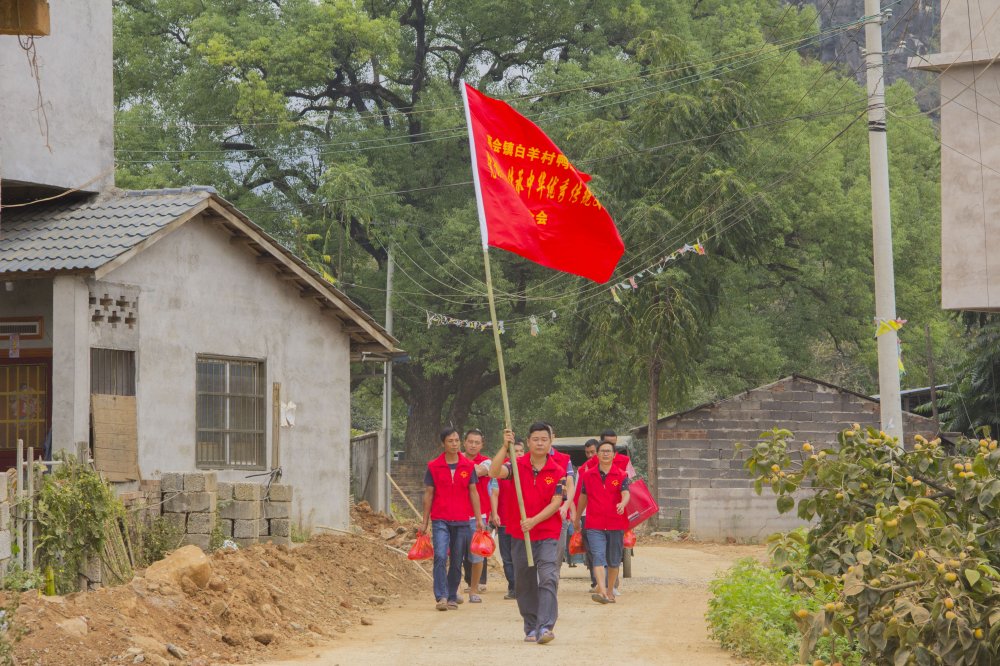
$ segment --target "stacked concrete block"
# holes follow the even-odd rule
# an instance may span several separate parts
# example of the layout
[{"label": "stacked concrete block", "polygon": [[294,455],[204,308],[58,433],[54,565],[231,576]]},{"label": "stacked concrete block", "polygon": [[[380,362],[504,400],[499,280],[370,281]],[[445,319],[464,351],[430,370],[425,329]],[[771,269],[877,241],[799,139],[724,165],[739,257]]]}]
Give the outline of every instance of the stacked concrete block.
[{"label": "stacked concrete block", "polygon": [[293,487],[286,484],[271,484],[267,498],[263,505],[263,516],[266,527],[267,540],[276,543],[290,543],[291,518],[291,510],[293,495]]},{"label": "stacked concrete block", "polygon": [[259,483],[247,482],[218,482],[214,472],[194,473],[164,473],[159,483],[162,494],[162,513],[164,520],[170,521],[185,535],[184,543],[193,543],[207,550],[216,525],[224,539],[231,539],[243,548],[262,541],[290,544],[290,523],[293,489],[287,484],[272,484],[269,489]]},{"label": "stacked concrete block", "polygon": [[183,544],[195,544],[208,551],[212,533],[215,528],[217,519],[217,479],[214,472],[163,473],[160,482],[160,488],[162,495],[162,516],[184,532]]}]

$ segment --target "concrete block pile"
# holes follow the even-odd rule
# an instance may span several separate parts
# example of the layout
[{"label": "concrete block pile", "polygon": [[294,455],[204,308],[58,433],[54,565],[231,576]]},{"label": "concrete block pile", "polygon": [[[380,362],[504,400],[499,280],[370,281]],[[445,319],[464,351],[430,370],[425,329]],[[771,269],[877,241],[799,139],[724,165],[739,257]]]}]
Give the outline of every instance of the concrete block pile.
[{"label": "concrete block pile", "polygon": [[262,541],[270,541],[276,543],[290,543],[290,521],[293,490],[291,486],[284,484],[271,484],[270,488],[261,484],[246,482],[218,483],[218,494],[220,525],[224,538],[231,538],[238,544],[243,546]]},{"label": "concrete block pile", "polygon": [[187,472],[185,473],[164,473],[161,478],[162,508],[162,517],[176,526],[184,535],[183,544],[194,544],[208,551],[212,533],[215,528],[217,519],[217,480],[215,472]]},{"label": "concrete block pile", "polygon": [[290,544],[293,488],[286,484],[271,484],[269,488],[263,484],[251,482],[219,482],[214,472],[164,473],[159,481],[162,498],[162,517],[175,525],[184,535],[183,543],[196,545],[208,551],[213,532],[218,529],[224,539],[231,539],[242,547],[265,541]]}]

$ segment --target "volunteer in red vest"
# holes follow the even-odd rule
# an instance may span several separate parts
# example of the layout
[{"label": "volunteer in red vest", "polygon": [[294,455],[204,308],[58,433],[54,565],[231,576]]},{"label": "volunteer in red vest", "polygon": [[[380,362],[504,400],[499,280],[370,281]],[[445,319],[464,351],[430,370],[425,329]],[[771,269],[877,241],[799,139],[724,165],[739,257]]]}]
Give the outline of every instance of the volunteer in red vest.
[{"label": "volunteer in red vest", "polygon": [[434,551],[433,580],[437,609],[443,611],[458,608],[458,589],[462,575],[462,565],[471,540],[470,517],[477,526],[484,527],[482,523],[476,472],[473,463],[460,453],[460,440],[458,432],[452,428],[444,429],[440,436],[443,453],[428,463],[424,484],[423,510],[424,516],[423,530],[426,534],[430,524]]},{"label": "volunteer in red vest", "polygon": [[[629,497],[628,487],[630,480],[626,472],[614,463],[615,445],[605,440],[598,445],[598,464],[582,473],[579,482],[581,492],[577,507],[577,515],[587,511],[585,533],[593,564],[594,574],[598,589],[592,596],[593,600],[601,604],[615,603],[614,589],[623,555],[623,543],[624,533],[628,528],[628,520],[625,510]],[[574,523],[578,530],[581,524],[578,518]]]},{"label": "volunteer in red vest", "polygon": [[[566,471],[550,453],[553,439],[549,427],[543,423],[535,423],[528,429],[527,454],[512,461],[504,462],[514,441],[513,432],[504,430],[504,442],[491,464],[490,475],[501,480],[513,477],[512,464],[518,465],[518,478],[525,509],[526,519],[511,522],[510,527],[514,568],[516,600],[523,620],[525,642],[550,643],[555,637],[553,631],[558,615],[557,591],[558,587],[560,554],[558,545],[562,524],[559,509],[565,498]],[[525,540],[525,531],[529,537],[533,555],[534,567],[528,567]]]},{"label": "volunteer in red vest", "polygon": [[[504,574],[507,581],[507,591],[503,599],[511,600],[516,598],[514,569],[511,549],[512,541],[509,526],[511,522],[520,522],[520,517],[513,480],[508,478],[501,480],[492,478],[491,503],[492,510],[491,521],[497,528],[498,536],[498,547],[503,565]],[[524,452],[524,441],[517,438],[513,446],[516,458],[520,458]],[[504,464],[509,463],[509,458],[504,460]]]},{"label": "volunteer in red vest", "polygon": [[[472,429],[467,432],[463,441],[464,455],[474,464],[477,477],[477,490],[479,495],[482,514],[482,524],[486,524],[491,505],[489,491],[489,485],[491,480],[489,476],[490,458],[482,453],[484,442],[484,435],[480,429]],[[466,556],[465,565],[465,580],[469,586],[469,603],[481,603],[480,593],[485,592],[486,576],[486,565],[484,557],[469,551]],[[476,523],[474,517],[470,522],[470,529],[474,531]]]}]

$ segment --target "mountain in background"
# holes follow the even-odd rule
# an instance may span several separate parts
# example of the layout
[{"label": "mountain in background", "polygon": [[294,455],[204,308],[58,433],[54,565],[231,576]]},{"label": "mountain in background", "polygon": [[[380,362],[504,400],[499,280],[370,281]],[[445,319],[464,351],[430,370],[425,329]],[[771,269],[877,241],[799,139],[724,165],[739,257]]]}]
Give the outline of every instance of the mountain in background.
[{"label": "mountain in background", "polygon": [[[906,69],[907,58],[938,52],[941,2],[937,0],[901,0],[897,2],[883,2],[882,9],[891,11],[883,30],[887,84],[891,84],[901,78],[909,82],[916,92],[919,106],[936,118],[939,95],[937,83],[938,74]],[[865,74],[863,66],[864,30],[862,25],[856,29],[844,32],[824,41],[820,47],[820,58],[823,62],[840,61],[864,86]],[[800,6],[807,2],[820,12],[822,30],[859,20],[864,14],[864,0],[802,0]]]}]

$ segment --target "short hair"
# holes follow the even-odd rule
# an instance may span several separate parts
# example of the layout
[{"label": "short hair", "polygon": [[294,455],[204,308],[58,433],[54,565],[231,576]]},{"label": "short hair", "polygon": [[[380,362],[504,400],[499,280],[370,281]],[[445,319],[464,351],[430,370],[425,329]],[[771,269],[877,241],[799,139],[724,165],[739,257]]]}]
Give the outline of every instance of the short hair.
[{"label": "short hair", "polygon": [[514,443],[515,446],[519,444],[519,446],[520,444],[523,448],[525,444],[524,438],[520,437],[516,437]]},{"label": "short hair", "polygon": [[615,431],[611,429],[606,429],[599,434],[602,440],[608,437],[618,437]]},{"label": "short hair", "polygon": [[545,431],[552,438],[552,429],[550,425],[544,422],[536,422],[530,425],[528,431],[529,438],[532,433],[539,431]]},{"label": "short hair", "polygon": [[598,446],[598,440],[593,438],[589,438],[584,444],[584,449],[588,448],[592,446]]},{"label": "short hair", "polygon": [[606,444],[612,447],[612,450],[615,451],[616,445],[612,442],[609,440],[603,439],[598,445],[598,449],[599,451],[601,447]]},{"label": "short hair", "polygon": [[465,440],[471,435],[477,435],[484,439],[485,439],[484,433],[480,429],[476,428],[472,428],[465,433],[464,438]]},{"label": "short hair", "polygon": [[440,441],[443,443],[447,438],[453,434],[459,434],[458,430],[452,427],[446,427],[441,431],[440,436]]}]

